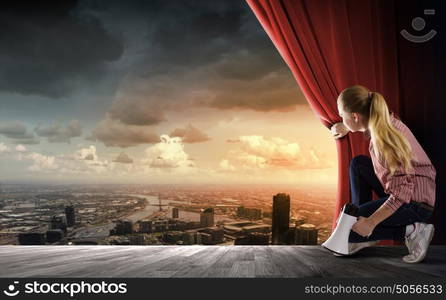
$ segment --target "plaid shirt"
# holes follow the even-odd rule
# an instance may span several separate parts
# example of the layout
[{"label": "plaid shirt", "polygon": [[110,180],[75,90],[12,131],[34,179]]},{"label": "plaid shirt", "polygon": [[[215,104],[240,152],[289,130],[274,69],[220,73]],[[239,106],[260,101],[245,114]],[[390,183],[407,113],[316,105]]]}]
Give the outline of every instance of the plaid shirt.
[{"label": "plaid shirt", "polygon": [[392,114],[391,119],[393,126],[407,138],[411,146],[414,157],[411,161],[413,166],[413,171],[407,173],[401,167],[396,170],[393,176],[390,176],[390,171],[382,160],[376,156],[373,149],[373,145],[371,139],[369,146],[370,155],[373,163],[374,170],[386,193],[390,195],[388,199],[383,204],[395,211],[403,204],[412,201],[423,202],[433,207],[435,203],[435,183],[436,171],[430,160],[408,127],[402,121],[398,119]]}]

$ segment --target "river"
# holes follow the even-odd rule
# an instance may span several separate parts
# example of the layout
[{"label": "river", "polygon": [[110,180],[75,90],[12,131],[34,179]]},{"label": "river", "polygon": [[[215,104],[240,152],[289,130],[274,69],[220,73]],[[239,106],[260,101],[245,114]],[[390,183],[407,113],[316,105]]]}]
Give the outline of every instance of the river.
[{"label": "river", "polygon": [[[159,204],[159,200],[157,196],[144,195],[138,194],[130,194],[127,196],[134,197],[143,198],[146,200],[147,204],[144,209],[133,212],[129,215],[122,218],[124,219],[128,219],[135,223],[137,221],[148,217],[159,210],[159,206],[155,206]],[[87,228],[79,230],[74,236],[76,238],[104,238],[109,235],[109,231],[114,228],[115,224],[112,222],[103,225],[92,227]],[[179,210],[179,218],[185,221],[193,221],[197,222],[200,221],[200,214],[196,212],[187,211]],[[169,205],[170,200],[163,200],[162,198],[161,203],[163,205],[163,209],[168,209],[167,214],[168,217],[172,217],[172,210],[173,206]],[[230,219],[228,217],[219,215],[214,215],[214,222]]]},{"label": "river", "polygon": [[[125,218],[135,222],[149,216],[158,211],[159,211],[159,207],[154,205],[159,205],[159,201],[157,196],[151,196],[136,194],[130,194],[129,196],[142,198],[146,199],[148,205],[142,210],[135,212]],[[200,214],[196,212],[187,211],[179,210],[179,218],[186,221],[196,221],[194,222],[200,221]],[[168,209],[167,216],[172,218],[172,211],[173,205],[169,205],[169,202],[174,202],[170,200],[161,200],[161,204],[164,205],[162,209]],[[215,222],[223,220],[228,219],[226,216],[214,215],[214,220]]]}]

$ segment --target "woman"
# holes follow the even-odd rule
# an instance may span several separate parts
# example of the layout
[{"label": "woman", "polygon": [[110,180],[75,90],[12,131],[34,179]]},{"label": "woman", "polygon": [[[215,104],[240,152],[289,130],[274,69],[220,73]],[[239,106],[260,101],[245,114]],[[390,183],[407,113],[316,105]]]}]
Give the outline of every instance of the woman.
[{"label": "woman", "polygon": [[[355,253],[361,249],[375,244],[380,240],[395,240],[404,241],[410,253],[402,258],[406,263],[417,263],[424,259],[434,232],[434,226],[426,223],[431,215],[435,202],[435,181],[436,171],[428,157],[414,136],[404,123],[393,114],[390,114],[386,103],[382,95],[376,92],[372,92],[362,86],[356,85],[343,90],[337,99],[338,111],[344,122],[335,124],[331,128],[332,135],[337,139],[346,135],[349,131],[353,132],[360,131],[370,138],[369,150],[371,158],[362,155],[354,157],[350,164],[350,183],[352,203],[359,207],[359,218],[352,228],[349,239],[349,254]],[[375,191],[380,198],[372,202],[372,191]]]}]

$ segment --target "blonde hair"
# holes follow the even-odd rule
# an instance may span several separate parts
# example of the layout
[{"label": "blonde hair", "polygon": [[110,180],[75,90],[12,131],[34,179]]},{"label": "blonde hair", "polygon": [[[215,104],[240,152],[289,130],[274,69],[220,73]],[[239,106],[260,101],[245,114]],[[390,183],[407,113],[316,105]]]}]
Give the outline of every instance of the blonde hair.
[{"label": "blonde hair", "polygon": [[364,86],[356,85],[345,89],[341,93],[339,97],[344,111],[351,113],[355,112],[360,114],[365,118],[373,145],[373,149],[378,158],[382,159],[390,170],[390,175],[393,175],[397,168],[402,167],[408,174],[413,169],[411,161],[413,156],[410,144],[406,138],[393,125],[390,120],[390,115],[388,107],[384,98],[379,92],[372,92]]}]

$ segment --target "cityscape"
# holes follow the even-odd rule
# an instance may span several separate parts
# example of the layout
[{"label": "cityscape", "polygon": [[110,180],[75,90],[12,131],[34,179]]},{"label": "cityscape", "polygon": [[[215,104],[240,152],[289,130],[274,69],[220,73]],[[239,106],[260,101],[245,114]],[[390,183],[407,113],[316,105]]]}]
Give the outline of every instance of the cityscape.
[{"label": "cityscape", "polygon": [[7,4],[1,12],[8,31],[4,39],[0,92],[0,245],[230,245],[321,244],[327,239],[331,231],[337,191],[338,165],[336,142],[308,102],[286,63],[245,1],[102,1],[61,1],[57,6],[39,0],[25,5]]},{"label": "cityscape", "polygon": [[248,185],[59,185],[13,184],[1,184],[0,189],[0,245],[196,245],[315,245],[323,243],[330,234],[335,201],[335,186]]}]

